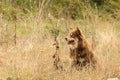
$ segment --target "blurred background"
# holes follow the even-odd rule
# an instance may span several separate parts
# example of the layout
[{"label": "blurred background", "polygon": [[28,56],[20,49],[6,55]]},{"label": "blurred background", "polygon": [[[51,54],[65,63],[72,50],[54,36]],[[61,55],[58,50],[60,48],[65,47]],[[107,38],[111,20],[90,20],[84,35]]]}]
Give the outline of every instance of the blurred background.
[{"label": "blurred background", "polygon": [[[67,80],[106,80],[107,78],[116,77],[120,78],[120,42],[120,0],[0,0],[0,71],[1,69],[0,75],[0,79],[13,80],[62,80],[60,79]],[[73,72],[69,72],[69,50],[67,45],[64,39],[68,34],[70,28],[75,28],[79,27],[95,51],[102,66],[104,70],[99,70],[91,72],[90,70],[84,70],[80,72],[75,71]],[[61,63],[67,71],[63,72],[54,70],[53,65],[53,61],[52,56],[55,52],[55,48],[52,44],[54,43],[54,39],[56,36],[60,47],[59,51],[59,55],[61,60]]]}]

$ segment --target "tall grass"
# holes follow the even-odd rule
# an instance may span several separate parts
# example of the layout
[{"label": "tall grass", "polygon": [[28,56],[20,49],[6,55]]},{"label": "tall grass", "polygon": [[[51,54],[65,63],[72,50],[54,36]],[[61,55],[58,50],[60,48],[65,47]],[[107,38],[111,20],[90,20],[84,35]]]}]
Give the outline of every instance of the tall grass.
[{"label": "tall grass", "polygon": [[[7,20],[3,18],[3,14],[0,15],[0,27],[0,38],[1,36],[0,43],[0,79],[23,80],[76,80],[105,80],[109,78],[113,78],[116,77],[120,78],[120,57],[119,59],[120,53],[120,49],[119,51],[120,45],[120,27],[119,20],[117,21],[111,17],[107,19],[108,18],[101,18],[100,15],[101,14],[97,9],[93,9],[90,5],[86,7],[85,11],[83,12],[84,18],[75,20],[60,18],[55,18],[52,14],[51,16],[50,12],[48,18],[43,18],[43,12],[45,12],[44,8],[44,1],[40,4],[39,8],[39,12],[35,14],[32,14],[32,12],[29,16],[22,18],[18,18],[16,22]],[[90,69],[79,71],[72,71],[71,73],[69,66],[70,61],[69,60],[69,50],[67,45],[64,39],[67,35],[68,34],[68,30],[71,26],[72,27],[74,28],[78,26],[81,29],[90,43],[95,45],[94,49],[98,58],[98,62],[100,63],[101,68],[94,71]],[[59,53],[61,61],[61,65],[62,64],[65,71],[55,70],[53,66],[53,61],[52,56],[55,52],[55,49],[53,45],[54,41],[54,36],[51,30],[53,30],[53,26],[49,20],[49,17],[53,23],[53,24],[58,26],[57,28],[60,32],[58,38],[58,40],[60,44],[60,49]],[[17,28],[16,33],[17,37],[16,41],[16,45],[14,45],[14,31],[15,23]],[[117,12],[115,13],[119,16]],[[120,12],[119,9],[118,12]]]}]

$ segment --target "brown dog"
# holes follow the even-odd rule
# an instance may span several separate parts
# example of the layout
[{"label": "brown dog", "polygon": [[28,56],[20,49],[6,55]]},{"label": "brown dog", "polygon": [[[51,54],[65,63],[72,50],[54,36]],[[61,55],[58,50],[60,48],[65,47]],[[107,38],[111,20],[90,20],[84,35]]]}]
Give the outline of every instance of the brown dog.
[{"label": "brown dog", "polygon": [[79,29],[80,28],[75,28],[77,29],[71,29],[70,31],[69,38],[65,38],[65,39],[67,42],[67,43],[70,47],[70,57],[72,60],[71,64],[72,68],[74,66],[76,66],[77,70],[79,65],[79,67],[87,66],[87,65],[91,66],[95,68],[97,63],[97,62],[94,52],[90,46],[89,45],[86,39],[85,38],[85,37]]}]

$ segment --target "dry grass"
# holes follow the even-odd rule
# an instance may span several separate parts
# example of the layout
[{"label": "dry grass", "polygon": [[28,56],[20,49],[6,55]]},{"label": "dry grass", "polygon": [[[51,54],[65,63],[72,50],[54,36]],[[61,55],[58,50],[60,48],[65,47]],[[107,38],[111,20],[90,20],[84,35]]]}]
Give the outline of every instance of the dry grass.
[{"label": "dry grass", "polygon": [[[13,80],[106,80],[109,78],[116,77],[120,78],[120,57],[119,59],[120,53],[120,49],[119,51],[120,46],[120,42],[119,23],[115,22],[115,20],[112,24],[110,21],[103,21],[100,19],[96,19],[98,20],[94,23],[90,23],[90,19],[88,22],[81,21],[82,23],[71,21],[66,22],[68,21],[61,20],[58,22],[59,30],[61,30],[60,34],[58,38],[60,45],[60,50],[59,52],[61,60],[61,63],[65,69],[65,71],[55,70],[53,66],[53,61],[52,56],[55,52],[55,48],[52,44],[54,43],[54,39],[52,35],[51,37],[50,29],[52,29],[50,23],[48,23],[48,20],[44,20],[40,19],[40,23],[37,23],[38,19],[37,21],[33,16],[31,16],[27,19],[23,20],[18,20],[17,23],[17,43],[15,46],[13,43],[13,37],[12,37],[14,33],[14,22],[9,22],[2,20],[4,23],[4,29],[7,25],[7,31],[2,28],[1,27],[1,32],[6,34],[0,36],[5,36],[0,40],[6,40],[6,44],[1,42],[0,51],[0,79],[4,80],[8,78],[8,79]],[[69,56],[68,47],[64,39],[64,38],[67,34],[67,28],[66,30],[66,23],[70,23],[67,26],[72,27],[74,27],[79,26],[80,28],[86,36],[90,43],[92,44],[92,40],[91,33],[88,32],[92,32],[92,26],[94,26],[96,32],[94,36],[96,41],[95,42],[96,45],[95,50],[97,57],[98,55],[99,63],[101,64],[100,68],[94,71],[90,69],[79,71],[70,71],[69,64]],[[57,22],[52,21],[55,23]],[[46,28],[44,27],[49,26]],[[7,38],[6,36],[7,33]]]}]

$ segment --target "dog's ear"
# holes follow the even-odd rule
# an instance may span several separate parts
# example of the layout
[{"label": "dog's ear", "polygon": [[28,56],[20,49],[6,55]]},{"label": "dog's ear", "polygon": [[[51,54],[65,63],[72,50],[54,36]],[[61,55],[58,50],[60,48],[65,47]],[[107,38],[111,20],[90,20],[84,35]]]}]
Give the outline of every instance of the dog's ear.
[{"label": "dog's ear", "polygon": [[74,29],[70,27],[69,30],[73,30]]},{"label": "dog's ear", "polygon": [[81,31],[78,27],[76,28],[79,35],[82,35],[82,32]]},{"label": "dog's ear", "polygon": [[73,31],[73,28],[70,27],[68,31],[70,32]]}]

